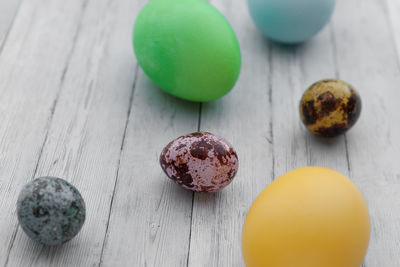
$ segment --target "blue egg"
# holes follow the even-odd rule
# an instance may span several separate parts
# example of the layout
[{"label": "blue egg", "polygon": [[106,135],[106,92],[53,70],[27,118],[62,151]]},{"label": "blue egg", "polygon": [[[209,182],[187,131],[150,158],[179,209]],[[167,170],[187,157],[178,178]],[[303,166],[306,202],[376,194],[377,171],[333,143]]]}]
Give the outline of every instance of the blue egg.
[{"label": "blue egg", "polygon": [[335,0],[248,0],[249,9],[252,17],[259,30],[265,34],[269,38],[278,42],[292,44],[304,42],[317,34],[329,21],[333,12],[335,4]]},{"label": "blue egg", "polygon": [[85,220],[85,204],[83,198],[76,188],[64,180],[52,177],[41,177],[25,185],[21,191],[18,198],[17,207],[18,218],[20,225],[26,234],[32,239],[46,245],[52,246],[64,243],[72,239],[81,229]]}]

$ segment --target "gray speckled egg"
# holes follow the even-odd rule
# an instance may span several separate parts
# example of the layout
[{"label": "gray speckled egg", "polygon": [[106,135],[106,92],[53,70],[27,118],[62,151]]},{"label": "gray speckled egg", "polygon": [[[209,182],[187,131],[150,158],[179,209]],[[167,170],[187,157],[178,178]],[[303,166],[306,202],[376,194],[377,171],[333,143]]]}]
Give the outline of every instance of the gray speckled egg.
[{"label": "gray speckled egg", "polygon": [[228,185],[234,178],[238,170],[238,158],[236,153],[232,146],[224,139],[208,132],[198,132],[179,137],[174,140],[164,148],[160,156],[160,163],[162,168],[169,178],[181,186],[189,190],[197,192],[214,192],[222,189]]},{"label": "gray speckled egg", "polygon": [[85,203],[80,193],[74,186],[59,178],[51,177],[40,177],[24,186],[20,193],[18,198],[17,209],[19,223],[26,234],[32,239],[46,245],[58,245],[66,242],[72,239],[81,229],[85,220]]}]

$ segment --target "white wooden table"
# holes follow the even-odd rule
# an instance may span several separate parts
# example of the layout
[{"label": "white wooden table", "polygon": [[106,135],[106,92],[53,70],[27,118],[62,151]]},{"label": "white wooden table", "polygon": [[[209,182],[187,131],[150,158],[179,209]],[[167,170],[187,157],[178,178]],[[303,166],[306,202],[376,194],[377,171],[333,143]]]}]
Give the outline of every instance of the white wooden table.
[{"label": "white wooden table", "polygon": [[[197,104],[178,100],[162,92],[147,78],[137,65],[131,43],[133,21],[146,0],[0,0],[0,262],[0,266],[222,266],[243,266],[240,244],[242,226],[247,211],[253,200],[273,179],[292,169],[309,165],[326,166],[342,172],[354,181],[367,199],[372,219],[371,242],[364,267],[400,267],[400,0],[339,0],[332,22],[313,40],[300,46],[284,47],[270,42],[261,36],[250,19],[245,0],[215,0],[211,1],[230,21],[240,41],[243,61],[241,76],[234,90],[224,98],[213,103]],[[87,220],[81,232],[75,239],[61,247],[47,248],[30,241],[18,226],[16,212],[16,201],[20,188],[33,178],[47,175],[57,176],[68,180],[79,188],[87,204]],[[194,194],[180,188],[167,179],[159,166],[158,159],[162,147],[175,137],[201,129],[226,137],[234,145],[240,158],[240,170],[233,183],[221,192],[213,194]],[[315,80],[338,77],[354,85],[363,97],[363,109],[360,121],[347,135],[330,142],[324,142],[308,134],[299,120],[298,103],[303,92]]]}]

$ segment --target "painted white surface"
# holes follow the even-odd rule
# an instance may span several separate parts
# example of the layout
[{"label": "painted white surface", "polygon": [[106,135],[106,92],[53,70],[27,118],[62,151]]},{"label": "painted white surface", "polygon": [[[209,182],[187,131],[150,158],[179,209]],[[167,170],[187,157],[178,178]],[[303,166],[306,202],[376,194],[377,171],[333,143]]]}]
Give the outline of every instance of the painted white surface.
[{"label": "painted white surface", "polygon": [[[240,78],[234,90],[223,99],[202,105],[183,101],[169,96],[157,88],[138,67],[131,46],[132,25],[145,0],[51,0],[0,0],[0,209],[3,213],[0,217],[0,265],[19,266],[243,266],[240,248],[241,229],[247,210],[257,195],[275,178],[294,168],[310,165],[326,166],[346,174],[356,183],[367,199],[372,217],[372,230],[370,247],[365,263],[365,267],[387,267],[400,266],[400,166],[397,161],[400,156],[400,113],[398,107],[400,76],[400,3],[396,0],[339,0],[332,22],[316,38],[300,46],[279,46],[262,37],[250,19],[245,1],[211,0],[233,26],[241,45],[243,64]],[[15,209],[18,192],[26,182],[43,175],[59,176],[71,182],[79,188],[87,203],[87,220],[81,233],[72,241],[59,248],[45,248],[29,240],[18,226]],[[233,183],[221,192],[213,194],[194,194],[180,188],[167,179],[159,166],[158,157],[163,147],[173,138],[199,129],[221,135],[235,145],[239,158],[239,172]],[[310,135],[301,124],[298,113],[298,103],[304,90],[313,82],[328,77],[338,77],[354,85],[364,99],[361,119],[349,133],[333,141],[324,141]]]}]

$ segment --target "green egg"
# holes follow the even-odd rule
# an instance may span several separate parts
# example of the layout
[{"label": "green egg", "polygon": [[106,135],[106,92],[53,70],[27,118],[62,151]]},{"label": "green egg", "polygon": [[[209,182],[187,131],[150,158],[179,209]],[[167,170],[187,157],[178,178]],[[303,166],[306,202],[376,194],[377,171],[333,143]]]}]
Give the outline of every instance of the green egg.
[{"label": "green egg", "polygon": [[174,96],[191,101],[204,102],[215,100],[227,94],[234,86],[240,73],[241,61],[240,47],[234,32],[224,16],[210,4],[203,0],[151,0],[142,10],[136,20],[133,37],[134,50],[139,64],[152,81],[165,91]]}]

